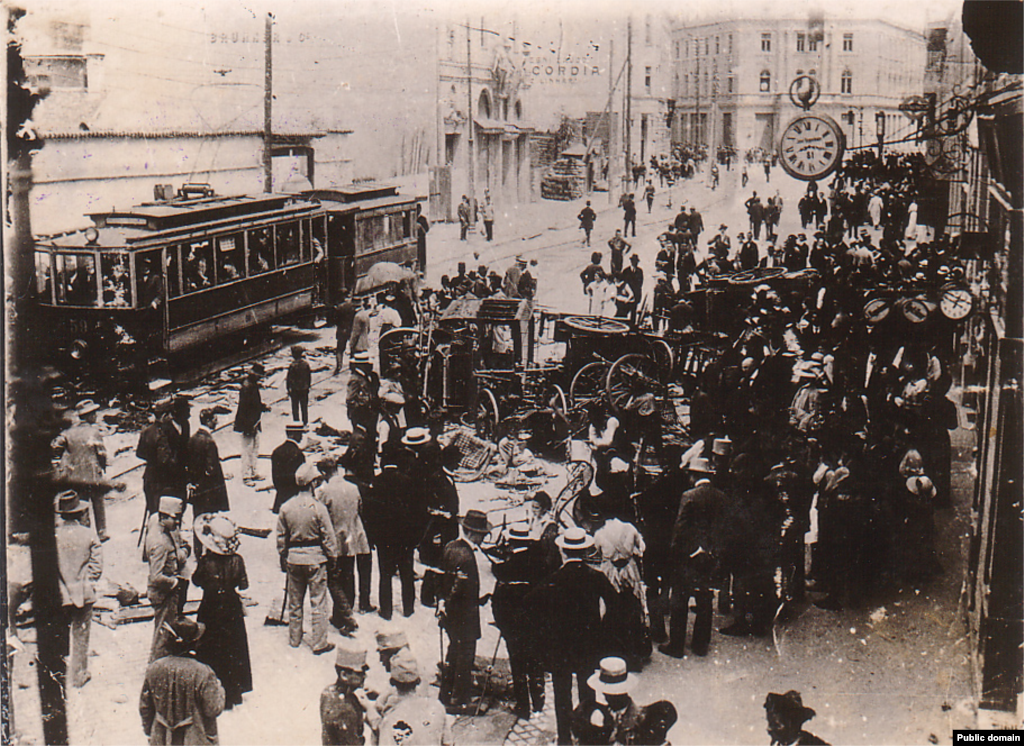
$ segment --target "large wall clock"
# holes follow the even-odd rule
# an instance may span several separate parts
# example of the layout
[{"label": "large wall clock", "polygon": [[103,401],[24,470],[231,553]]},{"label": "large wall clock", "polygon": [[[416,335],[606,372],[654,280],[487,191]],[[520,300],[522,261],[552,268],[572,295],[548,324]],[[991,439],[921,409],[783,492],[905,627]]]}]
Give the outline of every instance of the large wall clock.
[{"label": "large wall clock", "polygon": [[778,154],[779,160],[785,171],[795,178],[806,181],[822,179],[836,169],[841,163],[845,148],[845,138],[839,126],[830,118],[817,115],[804,115],[789,123],[783,132],[779,143]]}]

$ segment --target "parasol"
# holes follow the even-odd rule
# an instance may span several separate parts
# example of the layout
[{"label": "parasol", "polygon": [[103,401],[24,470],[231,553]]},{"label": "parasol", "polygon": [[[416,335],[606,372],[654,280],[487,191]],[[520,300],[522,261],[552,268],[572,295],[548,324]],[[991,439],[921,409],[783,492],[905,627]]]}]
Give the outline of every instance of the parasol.
[{"label": "parasol", "polygon": [[416,274],[411,270],[392,262],[380,262],[371,266],[366,274],[358,279],[355,288],[356,294],[368,293],[393,283],[401,283],[416,279]]}]

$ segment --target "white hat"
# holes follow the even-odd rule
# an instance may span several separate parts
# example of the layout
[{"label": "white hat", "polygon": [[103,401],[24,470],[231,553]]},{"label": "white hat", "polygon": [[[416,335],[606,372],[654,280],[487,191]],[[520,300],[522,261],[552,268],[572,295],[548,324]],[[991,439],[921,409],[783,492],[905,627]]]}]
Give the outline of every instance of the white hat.
[{"label": "white hat", "polygon": [[430,431],[426,428],[419,427],[417,428],[409,428],[406,432],[401,441],[403,445],[410,446],[415,446],[424,445],[430,442],[431,438]]},{"label": "white hat", "polygon": [[588,549],[594,545],[593,539],[583,528],[573,527],[565,530],[555,541],[556,545],[568,551],[580,551]]},{"label": "white hat", "polygon": [[608,657],[601,660],[599,668],[588,678],[587,684],[592,689],[606,694],[628,694],[636,685],[636,676],[628,672],[628,668],[625,660],[618,657]]}]

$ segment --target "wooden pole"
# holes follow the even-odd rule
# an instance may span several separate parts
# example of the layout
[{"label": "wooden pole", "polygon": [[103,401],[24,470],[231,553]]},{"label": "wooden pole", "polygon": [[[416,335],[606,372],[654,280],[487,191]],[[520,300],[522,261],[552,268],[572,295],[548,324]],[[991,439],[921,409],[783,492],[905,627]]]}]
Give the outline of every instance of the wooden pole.
[{"label": "wooden pole", "polygon": [[273,191],[272,134],[272,103],[273,99],[272,62],[272,49],[273,15],[268,12],[265,21],[265,75],[264,98],[263,158],[264,180],[264,192],[269,193]]}]

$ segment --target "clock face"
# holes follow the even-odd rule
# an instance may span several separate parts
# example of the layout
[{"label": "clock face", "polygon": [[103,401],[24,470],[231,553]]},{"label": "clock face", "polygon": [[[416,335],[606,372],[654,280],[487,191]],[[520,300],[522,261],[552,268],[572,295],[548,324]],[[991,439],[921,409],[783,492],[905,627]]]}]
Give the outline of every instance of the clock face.
[{"label": "clock face", "polygon": [[920,298],[913,298],[905,301],[903,305],[903,313],[906,319],[911,322],[917,324],[924,322],[929,316],[930,310],[925,302]]},{"label": "clock face", "polygon": [[960,320],[966,317],[971,311],[973,307],[973,299],[969,290],[961,287],[952,287],[943,289],[939,304],[941,312],[948,318],[952,320]]},{"label": "clock face", "polygon": [[795,178],[807,181],[819,179],[831,173],[841,162],[845,147],[843,134],[839,128],[832,120],[822,116],[806,115],[793,120],[784,130],[779,145],[779,160],[785,170]]},{"label": "clock face", "polygon": [[889,301],[884,298],[872,298],[865,303],[864,310],[864,314],[867,321],[872,324],[877,323],[883,320],[889,315],[891,308]]}]

